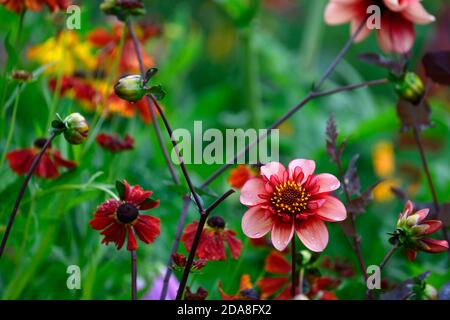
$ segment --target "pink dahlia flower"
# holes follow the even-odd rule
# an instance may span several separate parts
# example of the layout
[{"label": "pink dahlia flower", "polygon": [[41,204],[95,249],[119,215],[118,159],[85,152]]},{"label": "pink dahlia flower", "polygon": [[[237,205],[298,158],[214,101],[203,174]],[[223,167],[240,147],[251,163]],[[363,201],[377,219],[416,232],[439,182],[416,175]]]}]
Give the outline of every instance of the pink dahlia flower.
[{"label": "pink dahlia flower", "polygon": [[346,210],[343,204],[336,198],[330,194],[340,187],[340,182],[335,176],[326,173],[320,174],[314,174],[315,162],[311,160],[297,159],[289,163],[288,170],[281,164],[277,162],[271,162],[261,167],[261,177],[251,179],[246,182],[241,191],[240,202],[249,207],[242,220],[242,230],[249,238],[259,238],[271,231],[272,243],[277,250],[283,251],[291,240],[295,232],[306,247],[312,251],[319,252],[324,250],[328,242],[328,232],[324,221],[333,222],[346,220]]},{"label": "pink dahlia flower", "polygon": [[[428,13],[421,4],[421,0],[329,0],[324,16],[327,24],[336,25],[346,23],[351,23],[351,33],[355,32],[362,22],[368,15],[367,8],[372,5],[377,5],[381,10],[380,28],[377,32],[378,43],[384,51],[389,52],[403,53],[407,52],[412,48],[415,38],[414,24],[427,24],[435,21],[435,17]],[[358,43],[367,37],[371,30],[366,25],[355,39]]]}]

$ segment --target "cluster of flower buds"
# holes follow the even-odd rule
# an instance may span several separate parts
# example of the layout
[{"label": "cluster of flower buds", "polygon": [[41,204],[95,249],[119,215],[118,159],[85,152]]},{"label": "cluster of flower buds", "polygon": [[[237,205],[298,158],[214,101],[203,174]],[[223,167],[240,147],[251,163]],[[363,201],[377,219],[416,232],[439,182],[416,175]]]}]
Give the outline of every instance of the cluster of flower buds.
[{"label": "cluster of flower buds", "polygon": [[109,15],[114,15],[120,20],[125,21],[128,16],[137,16],[145,14],[145,9],[143,4],[141,0],[104,0],[104,2],[100,5],[100,9],[105,13]]},{"label": "cluster of flower buds", "polygon": [[423,209],[413,213],[413,205],[411,201],[407,201],[404,211],[400,215],[397,224],[397,228],[395,232],[391,234],[390,242],[395,245],[404,246],[406,254],[410,261],[414,261],[417,255],[417,251],[421,251],[431,253],[438,253],[448,250],[448,245],[447,241],[428,238],[426,236],[430,235],[438,230],[442,227],[442,222],[438,220],[430,220],[424,221],[428,214],[429,209]]},{"label": "cluster of flower buds", "polygon": [[[174,253],[172,256],[173,264],[173,268],[177,270],[183,270],[186,265],[187,259],[185,255],[177,253]],[[199,260],[194,260],[192,265],[191,272],[196,272],[200,270],[204,267],[206,266],[206,260],[204,259],[197,259]]]},{"label": "cluster of flower buds", "polygon": [[160,85],[150,86],[152,87],[147,86],[148,82],[151,78],[158,70],[155,68],[150,68],[146,73],[145,77],[143,78],[139,75],[130,75],[122,77],[117,81],[114,87],[115,94],[122,99],[131,102],[135,102],[141,99],[146,95],[153,95],[157,100],[163,99],[165,95],[164,91]]},{"label": "cluster of flower buds", "polygon": [[423,82],[419,76],[413,72],[406,72],[398,77],[393,78],[394,85],[395,90],[400,97],[405,99],[411,102],[416,103],[420,101],[423,97],[425,90]]},{"label": "cluster of flower buds", "polygon": [[87,139],[89,131],[89,126],[85,118],[79,113],[72,113],[63,120],[59,119],[52,122],[52,130],[58,134],[63,133],[66,140],[71,144],[77,145],[83,143]]}]

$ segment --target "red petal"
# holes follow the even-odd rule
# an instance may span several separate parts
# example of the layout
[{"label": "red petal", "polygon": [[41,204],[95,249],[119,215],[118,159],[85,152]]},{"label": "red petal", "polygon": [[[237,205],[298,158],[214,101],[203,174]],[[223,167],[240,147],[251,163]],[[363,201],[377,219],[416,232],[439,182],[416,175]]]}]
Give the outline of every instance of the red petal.
[{"label": "red petal", "polygon": [[119,206],[121,205],[121,202],[115,199],[110,199],[100,204],[102,205],[97,206],[96,211],[94,214],[94,216],[105,216],[114,214]]},{"label": "red petal", "polygon": [[138,247],[136,239],[132,229],[129,225],[127,228],[128,236],[127,250],[133,251],[137,249]]},{"label": "red petal", "polygon": [[268,297],[272,296],[274,294],[284,288],[288,285],[289,279],[288,277],[265,277],[258,282],[258,286],[260,289],[263,296]]},{"label": "red petal", "polygon": [[114,220],[111,216],[97,216],[99,217],[95,217],[89,222],[92,228],[96,230],[102,230],[111,224]]},{"label": "red petal", "polygon": [[102,241],[102,243],[108,244],[109,242],[113,242],[115,243],[118,250],[120,250],[122,247],[124,243],[126,234],[126,230],[125,226],[116,222],[114,222],[114,223],[100,233],[105,236],[104,237]]},{"label": "red petal", "polygon": [[53,151],[52,154],[54,161],[56,166],[60,166],[71,169],[71,168],[75,168],[77,165],[78,164],[74,161],[67,160],[63,159],[59,151]]},{"label": "red petal", "polygon": [[7,153],[6,157],[8,161],[9,165],[13,171],[20,175],[27,173],[31,166],[31,164],[36,154],[32,148],[16,150]]},{"label": "red petal", "polygon": [[160,219],[150,216],[140,215],[137,221],[133,226],[136,233],[140,240],[147,244],[151,243],[159,236],[160,232]]},{"label": "red petal", "polygon": [[291,264],[285,259],[281,253],[274,251],[267,256],[267,257],[265,261],[265,271],[272,273],[283,274],[289,274],[291,271]]},{"label": "red petal", "polygon": [[60,175],[58,171],[56,166],[47,154],[44,154],[40,160],[34,172],[35,175],[41,177],[49,179],[58,177]]}]

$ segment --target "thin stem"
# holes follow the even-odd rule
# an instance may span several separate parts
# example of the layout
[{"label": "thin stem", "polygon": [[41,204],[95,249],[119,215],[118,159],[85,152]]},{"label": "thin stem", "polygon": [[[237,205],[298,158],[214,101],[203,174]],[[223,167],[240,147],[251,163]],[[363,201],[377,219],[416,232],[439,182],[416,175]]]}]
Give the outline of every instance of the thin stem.
[{"label": "thin stem", "polygon": [[393,245],[391,248],[387,253],[382,261],[379,266],[381,271],[383,269],[387,263],[393,255],[397,249],[398,248],[398,244]]},{"label": "thin stem", "polygon": [[131,252],[131,300],[137,300],[137,266],[136,251],[134,250],[129,251]]},{"label": "thin stem", "polygon": [[300,268],[299,281],[299,295],[302,295],[303,293],[304,279],[304,275],[305,271],[303,267]]},{"label": "thin stem", "polygon": [[[425,173],[430,190],[432,195],[434,207],[437,217],[440,217],[441,213],[440,206],[435,187],[431,176],[424,149],[420,133],[420,129],[416,126],[414,126],[413,129],[414,138],[419,152],[424,173]],[[450,242],[449,235],[445,226],[442,230],[444,237],[447,242]]]},{"label": "thin stem", "polygon": [[9,148],[13,135],[17,113],[19,102],[19,100],[21,92],[22,84],[18,84],[18,91],[15,100],[13,108],[13,112],[11,117],[10,126],[7,137],[2,156],[0,163],[0,168],[2,168],[4,164],[6,157],[7,151],[8,153]]},{"label": "thin stem", "polygon": [[202,232],[204,227],[207,220],[207,214],[201,214],[200,218],[196,232],[191,247],[183,273],[177,293],[176,300],[181,300],[183,296],[186,285],[189,275],[195,256],[198,245],[200,241]]},{"label": "thin stem", "polygon": [[[359,264],[363,277],[364,283],[367,279],[368,275],[367,276],[366,266],[361,250],[360,237],[357,233],[356,228],[356,217],[353,212],[349,211],[351,231],[351,236],[353,243],[353,248]],[[348,191],[347,184],[345,180],[343,167],[340,159],[339,158],[336,164],[338,168],[339,175],[342,182],[342,186],[346,200],[347,204],[350,204],[351,200],[350,195]]]},{"label": "thin stem", "polygon": [[363,21],[358,27],[356,31],[354,32],[341,50],[333,61],[329,66],[314,88],[314,91],[318,91],[326,80],[329,78],[338,65],[350,48],[352,44],[364,27],[366,23],[367,18],[363,20]]},{"label": "thin stem", "polygon": [[[179,185],[179,179],[175,172],[170,158],[162,137],[161,131],[158,124],[156,117],[156,113],[152,105],[151,100],[147,95],[146,97],[147,104],[150,111],[152,123],[160,146],[167,166],[173,181],[177,185]],[[137,57],[142,78],[145,76],[145,69],[141,52],[138,40],[135,33],[131,19],[128,19],[127,24],[131,38],[133,42],[135,51]]]},{"label": "thin stem", "polygon": [[59,133],[52,132],[50,136],[47,140],[37,156],[34,158],[29,170],[27,174],[17,197],[12,211],[9,220],[7,227],[3,236],[2,241],[0,245],[0,258],[2,257],[9,235],[11,230],[20,205],[20,203],[26,190],[28,184],[35,169],[36,168],[45,152],[53,140]]},{"label": "thin stem", "polygon": [[195,256],[201,237],[205,224],[210,213],[221,203],[229,196],[235,191],[231,189],[226,192],[205,210],[200,212],[200,218],[192,244],[189,253],[187,260],[180,283],[177,293],[176,299],[178,300],[182,299],[187,281],[189,276],[190,272]]},{"label": "thin stem", "polygon": [[296,286],[297,282],[296,271],[296,263],[297,259],[296,254],[296,238],[295,234],[292,238],[291,243],[291,291],[292,297],[293,299],[296,295]]},{"label": "thin stem", "polygon": [[331,95],[342,92],[351,91],[356,89],[369,87],[388,83],[388,79],[379,79],[340,87],[326,91],[320,92],[309,92],[305,98],[287,112],[270,126],[264,133],[257,137],[257,139],[248,145],[236,155],[233,159],[222,166],[212,174],[201,184],[200,189],[204,189],[206,187],[216,179],[235,163],[239,159],[244,156],[247,152],[257,145],[263,140],[272,134],[272,130],[278,127],[294,115],[299,110],[309,102],[314,99]]},{"label": "thin stem", "polygon": [[172,269],[171,267],[173,260],[172,258],[173,254],[177,252],[181,238],[183,229],[186,219],[190,203],[190,198],[187,194],[184,198],[182,210],[178,222],[175,237],[169,257],[163,282],[163,285],[160,297],[160,300],[165,300],[167,294],[170,278],[172,274]]},{"label": "thin stem", "polygon": [[16,38],[15,49],[16,47],[16,52],[19,53],[21,36],[22,33],[24,20],[25,14],[27,10],[24,7],[21,11],[19,21]]},{"label": "thin stem", "polygon": [[161,107],[155,98],[151,95],[149,96],[151,100],[156,107],[162,119],[167,131],[173,146],[178,158],[183,174],[188,185],[190,191],[198,208],[200,212],[203,212],[204,210],[201,199],[195,190],[194,186],[191,179],[184,162],[183,158],[180,153],[178,148],[177,143],[173,136],[173,131]]}]

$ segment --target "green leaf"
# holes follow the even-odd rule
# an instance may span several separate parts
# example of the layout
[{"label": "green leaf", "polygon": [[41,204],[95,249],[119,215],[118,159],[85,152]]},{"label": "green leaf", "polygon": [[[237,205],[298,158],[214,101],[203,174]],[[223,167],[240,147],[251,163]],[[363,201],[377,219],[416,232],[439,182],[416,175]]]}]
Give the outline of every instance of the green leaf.
[{"label": "green leaf", "polygon": [[149,88],[148,92],[152,94],[157,100],[161,100],[165,97],[166,93],[162,87],[161,85],[157,85]]},{"label": "green leaf", "polygon": [[18,57],[16,51],[13,46],[10,42],[10,33],[8,33],[5,38],[4,42],[4,46],[6,50],[8,57],[7,70],[11,70],[13,67],[17,65]]},{"label": "green leaf", "polygon": [[126,188],[124,183],[120,181],[116,181],[116,189],[118,193],[121,200],[124,200],[125,196],[125,192]]}]

